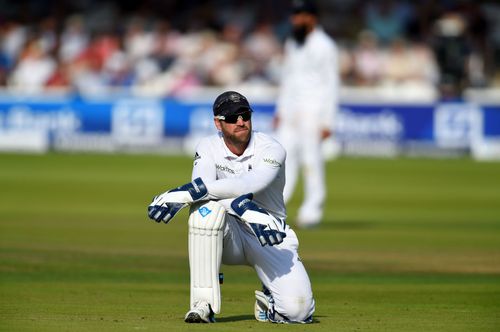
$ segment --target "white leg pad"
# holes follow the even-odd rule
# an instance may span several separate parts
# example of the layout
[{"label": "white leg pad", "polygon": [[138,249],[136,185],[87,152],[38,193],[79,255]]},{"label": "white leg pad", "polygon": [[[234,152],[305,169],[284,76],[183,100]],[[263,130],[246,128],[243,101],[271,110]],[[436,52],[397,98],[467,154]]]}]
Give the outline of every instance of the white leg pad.
[{"label": "white leg pad", "polygon": [[197,301],[203,300],[208,302],[215,313],[220,313],[221,300],[219,278],[219,272],[222,258],[223,242],[223,231],[225,223],[225,210],[219,202],[212,201],[193,204],[190,209],[189,224],[189,252],[190,274],[190,304],[192,308]]}]

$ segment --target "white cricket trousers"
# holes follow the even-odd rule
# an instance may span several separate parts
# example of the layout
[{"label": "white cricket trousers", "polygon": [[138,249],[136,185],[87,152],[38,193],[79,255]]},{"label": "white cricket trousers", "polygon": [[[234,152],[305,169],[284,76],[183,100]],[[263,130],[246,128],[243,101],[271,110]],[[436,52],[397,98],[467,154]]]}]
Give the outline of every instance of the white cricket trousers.
[{"label": "white cricket trousers", "polygon": [[321,133],[318,125],[308,118],[304,118],[302,123],[294,125],[283,123],[278,130],[278,140],[283,146],[287,153],[285,165],[286,169],[285,171],[286,181],[284,189],[284,196],[285,204],[292,197],[296,186],[300,171],[302,170],[304,182],[304,199],[298,211],[297,219],[304,225],[317,223],[321,220],[323,213],[323,206],[326,194],[324,167],[324,159],[322,153],[322,146]]},{"label": "white cricket trousers", "polygon": [[224,243],[222,259],[222,264],[233,265],[247,265],[253,267],[263,285],[270,291],[275,302],[275,309],[278,313],[292,321],[300,322],[311,316],[315,309],[315,303],[312,292],[311,285],[307,272],[298,255],[298,240],[296,234],[290,227],[286,227],[286,237],[280,245],[262,247],[255,236],[244,223],[233,216],[227,214],[224,235]]}]

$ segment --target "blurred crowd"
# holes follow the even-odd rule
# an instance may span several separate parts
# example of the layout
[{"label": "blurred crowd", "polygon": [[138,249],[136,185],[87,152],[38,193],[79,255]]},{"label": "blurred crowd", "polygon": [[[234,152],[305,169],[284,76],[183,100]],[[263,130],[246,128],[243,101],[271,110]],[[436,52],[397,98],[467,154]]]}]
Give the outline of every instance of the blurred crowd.
[{"label": "blurred crowd", "polygon": [[[283,43],[289,32],[288,16],[291,4],[289,0],[232,1],[228,0],[151,1],[98,1],[94,0],[52,1],[0,1],[0,87],[25,93],[42,93],[49,90],[93,94],[124,91],[145,95],[181,95],[202,87],[250,86],[263,87],[275,86],[279,83]],[[438,88],[443,94],[456,95],[466,87],[500,86],[500,3],[492,1],[459,0],[455,1],[353,0],[319,1],[320,20],[324,28],[337,42],[340,54],[339,61],[342,84],[346,86],[378,87],[383,86],[410,86],[415,92]]]}]

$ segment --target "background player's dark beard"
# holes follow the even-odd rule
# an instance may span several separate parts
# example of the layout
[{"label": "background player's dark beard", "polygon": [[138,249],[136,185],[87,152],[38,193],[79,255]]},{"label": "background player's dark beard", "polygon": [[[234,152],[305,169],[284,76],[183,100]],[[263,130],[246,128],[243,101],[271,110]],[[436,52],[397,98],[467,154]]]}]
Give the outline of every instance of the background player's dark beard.
[{"label": "background player's dark beard", "polygon": [[308,33],[308,27],[305,25],[300,25],[298,26],[294,26],[292,31],[292,35],[293,39],[298,43],[296,44],[302,45],[304,44],[306,37]]}]

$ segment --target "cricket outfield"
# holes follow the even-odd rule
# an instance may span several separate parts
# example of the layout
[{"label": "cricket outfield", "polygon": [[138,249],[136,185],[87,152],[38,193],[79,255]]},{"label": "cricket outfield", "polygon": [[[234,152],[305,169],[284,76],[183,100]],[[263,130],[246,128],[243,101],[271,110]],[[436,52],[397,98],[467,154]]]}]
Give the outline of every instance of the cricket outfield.
[{"label": "cricket outfield", "polygon": [[[222,312],[214,325],[188,325],[182,321],[189,304],[189,286],[186,211],[181,212],[169,225],[157,224],[147,218],[146,208],[154,195],[190,180],[191,158],[142,155],[59,154],[34,155],[0,154],[0,331],[191,331],[196,330],[231,331],[249,329],[253,331],[493,331],[500,331],[500,163],[478,163],[468,159],[339,159],[328,163],[327,176],[329,190],[324,221],[319,229],[297,231],[300,241],[299,251],[311,278],[316,301],[315,324],[285,326],[260,323],[253,319],[254,290],[260,287],[252,268],[223,266],[225,281],[222,287]],[[290,225],[300,202],[300,191],[289,204]]]}]

